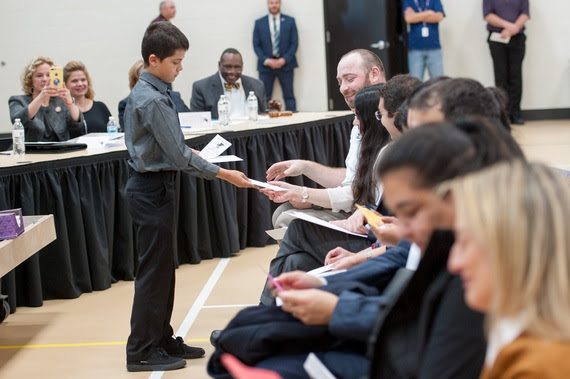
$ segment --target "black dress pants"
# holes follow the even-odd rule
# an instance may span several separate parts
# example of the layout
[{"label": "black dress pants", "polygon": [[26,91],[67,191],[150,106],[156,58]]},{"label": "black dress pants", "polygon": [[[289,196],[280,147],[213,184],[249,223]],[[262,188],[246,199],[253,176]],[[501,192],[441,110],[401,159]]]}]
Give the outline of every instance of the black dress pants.
[{"label": "black dress pants", "polygon": [[522,94],[522,63],[525,53],[525,45],[526,37],[523,32],[511,37],[508,44],[501,43],[488,40],[490,50],[493,61],[495,82],[495,85],[505,90],[509,98],[508,111],[511,118],[521,118],[521,110],[520,106]]},{"label": "black dress pants", "polygon": [[173,330],[170,324],[174,300],[175,275],[174,238],[175,190],[174,185],[175,171],[139,174],[133,171],[127,183],[125,192],[129,210],[135,228],[136,248],[138,256],[138,267],[136,273],[134,298],[131,317],[131,333],[127,342],[127,362],[142,361],[155,352],[158,347],[164,346],[165,339],[172,338]]}]

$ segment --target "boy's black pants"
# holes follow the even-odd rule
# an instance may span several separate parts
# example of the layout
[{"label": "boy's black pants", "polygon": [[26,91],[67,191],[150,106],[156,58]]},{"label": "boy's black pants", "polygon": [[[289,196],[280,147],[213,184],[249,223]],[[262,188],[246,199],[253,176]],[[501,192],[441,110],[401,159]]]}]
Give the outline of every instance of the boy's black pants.
[{"label": "boy's black pants", "polygon": [[144,360],[158,348],[164,346],[164,340],[173,336],[173,330],[170,324],[174,300],[175,276],[174,239],[175,223],[174,218],[176,202],[174,185],[175,181],[175,171],[168,171],[142,174],[132,171],[125,190],[126,199],[135,230],[136,250],[138,254],[138,267],[135,280],[135,291],[131,317],[131,333],[127,342],[127,362],[134,362]]}]

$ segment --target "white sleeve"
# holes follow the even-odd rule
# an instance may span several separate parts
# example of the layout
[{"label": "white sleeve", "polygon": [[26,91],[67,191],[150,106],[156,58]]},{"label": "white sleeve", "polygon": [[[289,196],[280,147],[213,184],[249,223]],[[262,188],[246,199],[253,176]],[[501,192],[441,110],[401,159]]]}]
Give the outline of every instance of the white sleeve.
[{"label": "white sleeve", "polygon": [[344,186],[326,189],[331,203],[331,208],[333,212],[340,212],[341,210],[350,213],[352,212],[353,200],[353,196],[351,184],[347,186]]}]

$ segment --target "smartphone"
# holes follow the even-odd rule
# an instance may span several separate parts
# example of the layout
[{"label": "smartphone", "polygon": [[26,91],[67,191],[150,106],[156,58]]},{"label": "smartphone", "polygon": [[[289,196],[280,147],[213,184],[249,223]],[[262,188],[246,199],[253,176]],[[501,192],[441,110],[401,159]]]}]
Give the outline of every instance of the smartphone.
[{"label": "smartphone", "polygon": [[54,67],[50,67],[49,75],[50,79],[50,86],[58,88],[63,88],[64,84],[63,79],[63,69],[62,67],[58,67],[52,66]]},{"label": "smartphone", "polygon": [[355,204],[358,209],[362,212],[368,223],[369,224],[373,226],[377,226],[383,224],[382,217],[378,212],[369,209],[365,207],[358,204]]}]

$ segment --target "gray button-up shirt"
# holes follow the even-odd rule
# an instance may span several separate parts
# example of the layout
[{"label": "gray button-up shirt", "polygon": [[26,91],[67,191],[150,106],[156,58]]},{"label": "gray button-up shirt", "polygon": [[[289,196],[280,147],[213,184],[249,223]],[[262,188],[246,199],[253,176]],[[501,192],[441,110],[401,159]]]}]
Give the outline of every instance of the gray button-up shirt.
[{"label": "gray button-up shirt", "polygon": [[125,142],[130,156],[129,165],[140,173],[149,172],[183,170],[207,179],[213,179],[219,171],[219,167],[206,161],[194,153],[185,143],[175,106],[168,93],[169,85],[144,70],[137,83],[130,94],[124,114],[125,130]]}]

